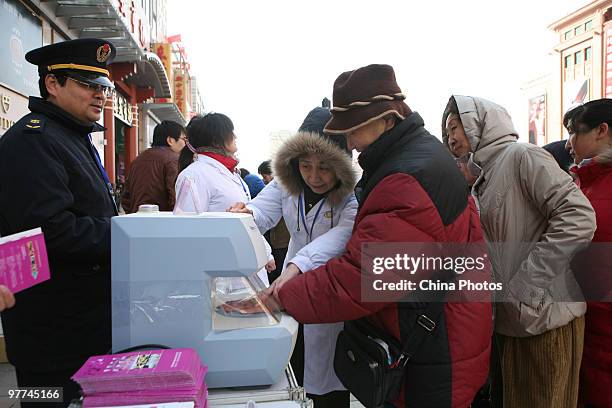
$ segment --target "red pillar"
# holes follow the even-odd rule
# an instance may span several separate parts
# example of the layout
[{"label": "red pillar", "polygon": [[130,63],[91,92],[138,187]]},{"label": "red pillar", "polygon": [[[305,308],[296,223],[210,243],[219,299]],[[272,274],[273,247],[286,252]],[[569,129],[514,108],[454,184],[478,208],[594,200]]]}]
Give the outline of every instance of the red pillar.
[{"label": "red pillar", "polygon": [[[123,82],[127,77],[137,72],[137,67],[135,62],[122,62],[109,65],[112,78],[118,93],[120,89],[130,102],[135,99],[135,91],[133,86],[131,87]],[[116,168],[115,157],[115,135],[113,109],[111,104],[111,109],[108,111],[105,110],[105,124],[108,129],[106,134],[108,134],[107,143],[105,150],[105,165],[108,171],[111,182],[115,185],[116,181],[115,166]],[[127,175],[128,168],[130,161],[130,146],[134,127],[131,128],[127,127],[125,136],[126,148],[125,170]]]}]

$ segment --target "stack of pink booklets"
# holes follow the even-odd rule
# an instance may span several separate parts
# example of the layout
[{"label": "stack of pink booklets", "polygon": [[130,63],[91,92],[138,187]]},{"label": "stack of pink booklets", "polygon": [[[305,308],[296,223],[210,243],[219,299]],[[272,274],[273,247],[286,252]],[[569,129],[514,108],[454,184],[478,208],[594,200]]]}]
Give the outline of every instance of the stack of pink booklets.
[{"label": "stack of pink booklets", "polygon": [[193,349],[165,349],[161,350],[150,350],[111,355],[90,357],[72,378],[81,386],[84,394],[83,407],[113,407],[131,405],[154,404],[177,402],[193,402],[196,408],[206,408],[208,395],[205,380],[207,367],[201,363],[198,353]]}]

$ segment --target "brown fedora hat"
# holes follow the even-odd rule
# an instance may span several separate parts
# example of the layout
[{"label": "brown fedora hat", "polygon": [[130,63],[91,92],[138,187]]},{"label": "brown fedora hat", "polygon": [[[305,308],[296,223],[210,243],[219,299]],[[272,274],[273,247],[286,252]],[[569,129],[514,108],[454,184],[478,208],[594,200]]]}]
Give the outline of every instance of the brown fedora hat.
[{"label": "brown fedora hat", "polygon": [[393,68],[389,65],[373,64],[355,70],[342,73],[334,83],[332,117],[325,127],[324,132],[332,134],[344,134],[355,130],[375,120],[390,114],[394,114],[401,120],[405,119],[411,112],[410,108],[402,101],[406,98],[397,84]]}]

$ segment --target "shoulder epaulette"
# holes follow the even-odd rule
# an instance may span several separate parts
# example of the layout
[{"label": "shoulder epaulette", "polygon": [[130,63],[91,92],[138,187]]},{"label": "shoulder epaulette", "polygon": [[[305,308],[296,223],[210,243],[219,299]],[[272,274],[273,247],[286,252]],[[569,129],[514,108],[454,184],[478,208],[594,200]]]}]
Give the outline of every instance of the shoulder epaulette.
[{"label": "shoulder epaulette", "polygon": [[37,117],[33,118],[32,118],[25,124],[24,131],[26,133],[41,133],[44,129],[45,123],[44,119]]}]

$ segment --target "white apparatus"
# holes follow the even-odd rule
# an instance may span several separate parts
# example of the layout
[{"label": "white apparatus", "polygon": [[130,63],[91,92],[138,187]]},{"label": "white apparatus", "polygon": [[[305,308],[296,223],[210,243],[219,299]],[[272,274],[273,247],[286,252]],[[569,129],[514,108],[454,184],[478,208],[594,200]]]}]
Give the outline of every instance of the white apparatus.
[{"label": "white apparatus", "polygon": [[189,347],[197,350],[203,362],[209,368],[206,380],[208,387],[253,386],[274,384],[283,374],[294,346],[298,326],[297,322],[257,295],[264,288],[256,273],[267,263],[265,248],[260,234],[250,214],[210,213],[175,215],[169,212],[159,212],[154,208],[146,208],[137,213],[113,218],[111,222],[112,246],[112,346],[114,352],[131,347],[146,344],[159,344],[171,347]]}]

